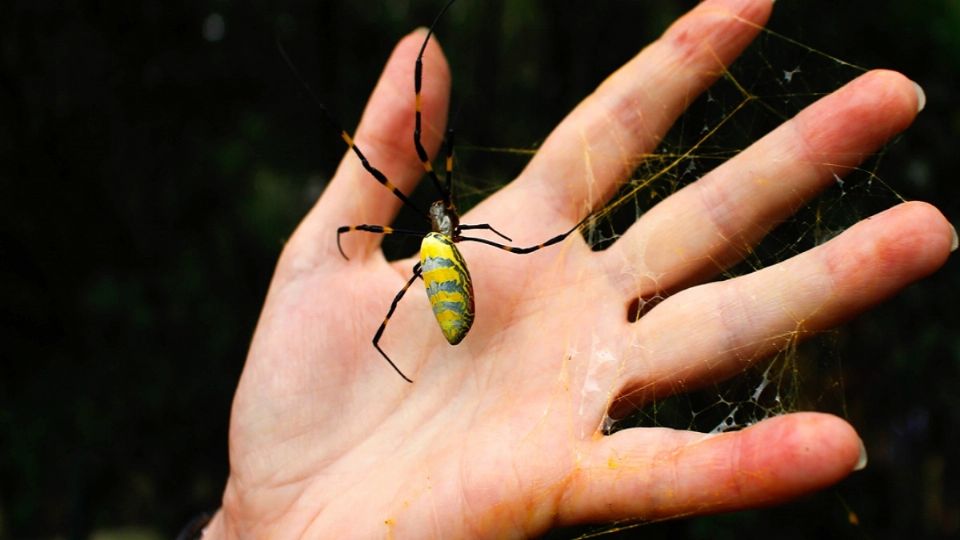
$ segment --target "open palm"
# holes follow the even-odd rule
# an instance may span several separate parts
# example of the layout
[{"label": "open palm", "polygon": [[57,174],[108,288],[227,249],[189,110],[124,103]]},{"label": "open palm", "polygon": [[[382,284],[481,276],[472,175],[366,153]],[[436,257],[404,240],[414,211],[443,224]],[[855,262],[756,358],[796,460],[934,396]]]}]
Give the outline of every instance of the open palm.
[{"label": "open palm", "polygon": [[[455,348],[445,342],[418,283],[405,295],[380,344],[415,384],[404,383],[369,343],[392,298],[408,279],[415,259],[387,262],[378,247],[382,236],[357,231],[343,237],[349,262],[337,254],[335,230],[341,225],[390,224],[400,203],[368,175],[352,153],[345,157],[328,189],[288,242],[277,268],[235,399],[230,430],[230,476],[222,505],[207,534],[254,537],[519,537],[540,534],[555,525],[629,518],[655,519],[772,504],[834,483],[865,459],[857,435],[845,421],[829,415],[800,413],[769,419],[740,432],[715,435],[668,429],[628,429],[606,437],[600,429],[613,400],[628,393],[633,404],[727,378],[799,334],[832,327],[941,266],[951,248],[951,227],[934,207],[907,202],[857,225],[827,243],[780,264],[731,280],[703,284],[804,202],[910,123],[923,103],[913,83],[893,72],[870,72],[823,99],[700,180],[673,195],[642,218],[608,250],[593,253],[578,234],[531,255],[516,255],[478,244],[458,244],[474,275],[477,320],[469,336]],[[568,229],[607,200],[682,111],[754,37],[772,5],[769,0],[710,0],[699,5],[603,84],[557,127],[520,177],[465,216],[465,223],[491,223],[521,246],[533,245]],[[420,30],[403,39],[392,56],[366,110],[355,140],[372,162],[407,194],[423,172],[412,146],[414,59],[426,33]],[[438,46],[432,41],[425,56],[424,111],[427,147],[435,153],[445,122],[450,74]],[[629,303],[667,290],[671,296],[635,323],[627,319]]]}]

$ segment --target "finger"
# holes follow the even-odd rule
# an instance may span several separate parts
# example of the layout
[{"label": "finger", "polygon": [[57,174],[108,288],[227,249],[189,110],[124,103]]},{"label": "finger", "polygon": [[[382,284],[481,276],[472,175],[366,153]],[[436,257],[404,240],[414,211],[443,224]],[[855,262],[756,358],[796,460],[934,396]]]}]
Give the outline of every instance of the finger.
[{"label": "finger", "polygon": [[[417,55],[426,35],[426,30],[420,29],[402,38],[391,55],[365,109],[353,140],[371,165],[383,173],[392,187],[408,195],[423,175],[424,169],[416,154],[413,141],[415,111],[414,68]],[[401,200],[364,168],[356,154],[348,149],[331,182],[320,199],[301,224],[287,251],[298,246],[326,257],[338,256],[336,244],[336,230],[338,226],[363,224],[389,225],[402,204]],[[425,51],[422,96],[423,118],[423,142],[429,153],[435,154],[442,139],[446,121],[450,82],[449,68],[436,39],[432,37]],[[379,246],[382,234],[353,233],[343,236],[343,249],[352,258],[363,258]]]},{"label": "finger", "polygon": [[730,511],[780,503],[834,484],[866,461],[858,436],[849,424],[834,416],[814,413],[798,413],[768,419],[742,431],[713,435],[665,429],[629,429],[601,439],[594,444],[572,477],[560,502],[559,519],[565,523],[627,519],[653,520]]},{"label": "finger", "polygon": [[635,331],[628,330],[633,360],[627,362],[625,399],[640,404],[654,397],[672,393],[680,380],[686,389],[716,382],[740,372],[751,363],[811,334],[828,329],[874,306],[912,282],[928,275],[944,264],[954,244],[954,230],[935,207],[919,202],[905,203],[862,221],[830,241],[784,262],[744,276],[688,289],[665,300],[637,322]]},{"label": "finger", "polygon": [[[647,47],[603,83],[558,125],[518,179],[488,204],[500,211],[495,215],[507,219],[516,214],[514,208],[522,202],[525,210],[519,213],[527,223],[559,223],[561,229],[575,224],[597,204],[608,199],[621,181],[627,177],[645,153],[651,152],[681,112],[723,72],[725,68],[752,40],[768,17],[773,3],[768,0],[709,0],[700,4],[672,25],[658,40]],[[539,201],[532,209],[528,201]]]},{"label": "finger", "polygon": [[[627,298],[647,297],[661,291],[674,289],[717,272],[739,260],[776,225],[910,124],[918,112],[918,87],[902,75],[888,71],[875,71],[864,75],[809,107],[700,180],[674,194],[647,213],[603,255]],[[633,271],[621,272],[627,264]]]}]

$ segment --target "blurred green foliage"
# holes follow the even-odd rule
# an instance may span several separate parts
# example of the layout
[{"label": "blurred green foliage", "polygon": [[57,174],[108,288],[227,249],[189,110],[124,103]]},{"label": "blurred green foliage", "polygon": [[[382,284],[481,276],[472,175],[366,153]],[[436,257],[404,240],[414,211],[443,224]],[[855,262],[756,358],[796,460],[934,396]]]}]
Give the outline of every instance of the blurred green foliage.
[{"label": "blurred green foliage", "polygon": [[[442,2],[393,0],[372,2],[282,0],[275,2],[98,2],[15,0],[0,8],[0,334],[4,348],[0,365],[0,538],[89,537],[96,531],[131,530],[130,534],[170,536],[196,512],[217,507],[227,472],[226,433],[231,399],[276,257],[295,225],[322,190],[343,150],[337,136],[317,121],[275,49],[278,38],[324,100],[349,128],[354,125],[384,61],[398,37],[431,20]],[[869,468],[824,494],[781,508],[651,526],[624,533],[658,537],[716,538],[749,536],[944,537],[960,531],[960,343],[955,262],[836,335],[835,357],[842,359],[846,416],[861,431],[872,454]],[[438,31],[456,77],[452,121],[465,148],[468,178],[509,178],[524,161],[470,148],[535,147],[567,110],[694,2],[607,0],[592,2],[533,0],[460,1]],[[899,69],[924,86],[929,102],[912,129],[885,153],[880,175],[906,197],[932,201],[957,222],[960,111],[954,100],[960,72],[960,4],[950,0],[847,2],[778,0],[771,27],[816,49],[859,65]],[[848,508],[860,516],[860,528],[848,525]]]}]

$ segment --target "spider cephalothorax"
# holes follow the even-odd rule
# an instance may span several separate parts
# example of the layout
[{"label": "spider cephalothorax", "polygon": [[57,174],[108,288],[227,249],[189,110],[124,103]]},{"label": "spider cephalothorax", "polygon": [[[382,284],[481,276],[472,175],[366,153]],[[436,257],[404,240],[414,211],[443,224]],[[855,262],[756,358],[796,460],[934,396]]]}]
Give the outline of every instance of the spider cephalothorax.
[{"label": "spider cephalothorax", "polygon": [[431,223],[431,228],[433,232],[439,233],[453,239],[458,232],[459,226],[459,217],[456,212],[456,208],[452,203],[446,204],[442,200],[433,202],[428,211],[428,215]]}]

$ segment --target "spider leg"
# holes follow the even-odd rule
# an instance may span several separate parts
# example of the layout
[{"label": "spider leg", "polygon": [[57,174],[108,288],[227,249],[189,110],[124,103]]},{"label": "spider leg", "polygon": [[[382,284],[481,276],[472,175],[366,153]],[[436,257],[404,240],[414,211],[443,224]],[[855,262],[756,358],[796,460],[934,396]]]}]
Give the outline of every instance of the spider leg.
[{"label": "spider leg", "polygon": [[356,155],[365,169],[381,184],[389,190],[406,205],[421,215],[429,219],[427,215],[414,204],[406,195],[390,182],[384,174],[369,163],[367,159],[355,144],[350,136],[345,130],[341,130],[341,137],[348,146]]},{"label": "spider leg", "polygon": [[447,188],[443,186],[434,170],[427,153],[421,141],[422,124],[421,103],[422,72],[423,66],[422,60],[427,45],[439,20],[454,1],[450,0],[443,8],[434,20],[430,27],[416,59],[414,80],[415,94],[415,127],[413,135],[414,143],[418,157],[423,165],[425,172],[429,175],[435,186],[442,195],[445,206],[450,206],[451,196],[449,186],[449,169],[452,163],[452,142],[448,142],[447,147],[448,151],[447,162]]},{"label": "spider leg", "polygon": [[360,231],[386,235],[395,234],[413,236],[425,236],[427,232],[404,229],[399,229],[390,227],[375,225],[362,224],[354,226],[342,226],[337,229],[337,246],[340,253],[346,260],[349,260],[342,248],[341,243],[341,235],[351,231]]},{"label": "spider leg", "polygon": [[403,379],[410,383],[414,382],[404,374],[380,347],[378,343],[383,333],[390,318],[394,312],[399,302],[409,288],[417,279],[421,277],[421,266],[419,262],[413,266],[413,274],[404,286],[395,297],[387,314],[378,329],[374,337],[372,342],[374,346],[378,351]]},{"label": "spider leg", "polygon": [[512,242],[512,239],[501,233],[495,229],[489,224],[485,224],[469,225],[461,224],[459,226],[459,230],[488,230],[507,241]]},{"label": "spider leg", "polygon": [[448,127],[445,139],[446,152],[445,167],[445,190],[442,190],[446,195],[445,205],[449,206],[453,198],[452,185],[453,156],[454,142],[454,130]]},{"label": "spider leg", "polygon": [[[429,219],[426,213],[417,206],[401,191],[389,181],[385,174],[371,164],[366,157],[355,144],[351,136],[341,126],[320,99],[293,63],[279,39],[276,42],[280,53],[290,71],[298,81],[311,101],[315,104],[323,120],[336,131],[339,131],[341,139],[345,142],[349,149],[357,156],[365,170],[373,176],[375,180],[388,189],[407,206],[425,218]],[[419,106],[418,104],[417,117],[419,121]]]},{"label": "spider leg", "polygon": [[454,241],[472,241],[492,246],[502,250],[517,254],[528,254],[558,243],[562,241],[583,225],[592,216],[588,216],[575,225],[575,226],[566,232],[551,238],[540,244],[527,247],[517,247],[504,245],[482,238],[467,237],[459,236]]}]

